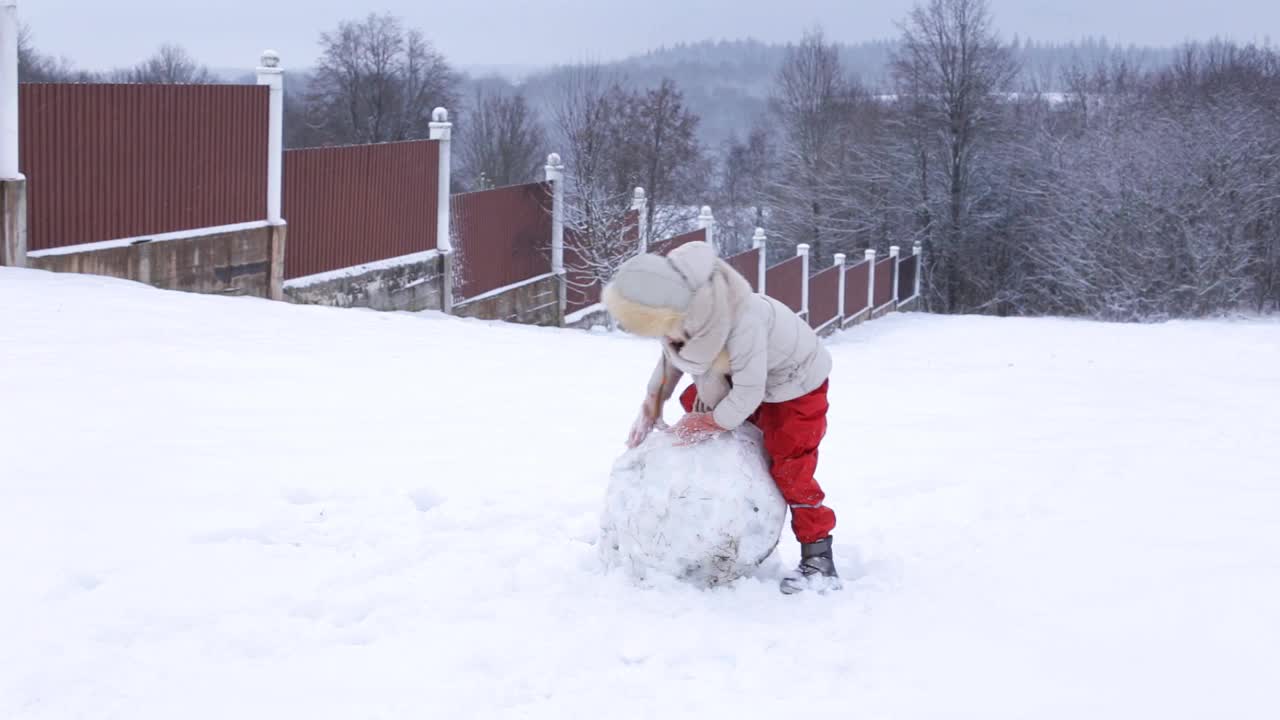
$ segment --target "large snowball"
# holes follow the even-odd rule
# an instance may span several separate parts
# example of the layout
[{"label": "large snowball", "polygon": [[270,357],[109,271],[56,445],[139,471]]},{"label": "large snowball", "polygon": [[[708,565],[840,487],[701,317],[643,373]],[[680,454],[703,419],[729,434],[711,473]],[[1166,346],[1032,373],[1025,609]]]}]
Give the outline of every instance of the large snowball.
[{"label": "large snowball", "polygon": [[669,575],[700,585],[709,586],[730,582],[750,572],[769,556],[778,543],[786,515],[786,505],[771,476],[758,429],[746,423],[741,428],[696,445],[676,446],[670,433],[653,432],[643,445],[625,453],[614,464],[601,522],[600,555],[607,569],[624,568],[641,581],[655,574]]}]

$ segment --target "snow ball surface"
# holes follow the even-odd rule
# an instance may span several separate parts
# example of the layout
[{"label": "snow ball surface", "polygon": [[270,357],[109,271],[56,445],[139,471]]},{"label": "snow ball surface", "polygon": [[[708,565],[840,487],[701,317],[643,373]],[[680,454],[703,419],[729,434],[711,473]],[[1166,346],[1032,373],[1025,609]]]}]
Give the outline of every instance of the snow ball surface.
[{"label": "snow ball surface", "polygon": [[623,569],[639,582],[654,578],[654,574],[670,576],[701,586],[724,585],[752,572],[770,555],[778,543],[786,514],[786,504],[771,477],[759,430],[747,423],[737,429],[699,444],[680,446],[669,432],[653,432],[642,445],[623,454],[614,464],[601,520],[600,555],[606,570]]}]

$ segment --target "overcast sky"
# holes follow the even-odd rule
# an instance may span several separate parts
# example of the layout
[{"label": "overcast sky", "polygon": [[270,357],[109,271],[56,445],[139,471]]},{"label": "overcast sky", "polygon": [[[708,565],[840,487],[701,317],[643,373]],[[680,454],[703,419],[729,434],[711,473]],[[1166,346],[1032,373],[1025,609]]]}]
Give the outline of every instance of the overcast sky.
[{"label": "overcast sky", "polygon": [[[285,65],[308,65],[315,59],[318,35],[344,19],[361,16],[372,10],[393,12],[421,29],[457,65],[540,65],[587,59],[608,60],[679,41],[751,37],[771,41],[793,40],[807,27],[820,23],[832,38],[853,41],[895,36],[894,24],[912,4],[911,0],[426,0],[383,0],[367,3],[318,0],[19,0],[19,15],[32,26],[40,50],[72,59],[77,65],[93,69],[135,63],[165,40],[183,45],[202,62],[217,67],[251,67],[263,47],[278,49]],[[1127,43],[1168,44],[1218,35],[1261,42],[1270,34],[1280,41],[1280,0],[991,0],[1002,36],[1017,35],[1062,42],[1089,34]]]}]

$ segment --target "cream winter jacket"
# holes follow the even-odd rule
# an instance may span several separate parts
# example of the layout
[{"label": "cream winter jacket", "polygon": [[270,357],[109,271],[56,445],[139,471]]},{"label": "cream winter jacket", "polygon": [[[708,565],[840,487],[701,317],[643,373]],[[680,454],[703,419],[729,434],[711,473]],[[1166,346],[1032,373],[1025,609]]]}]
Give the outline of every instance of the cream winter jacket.
[{"label": "cream winter jacket", "polygon": [[715,423],[729,430],[743,423],[762,402],[784,402],[804,395],[820,387],[831,371],[831,356],[807,323],[779,301],[753,292],[747,280],[719,257],[706,242],[693,242],[671,251],[667,256],[642,255],[625,262],[602,295],[607,308],[625,331],[662,340],[663,354],[649,381],[649,392],[666,402],[683,374],[689,374],[697,385],[699,403],[713,410]]}]

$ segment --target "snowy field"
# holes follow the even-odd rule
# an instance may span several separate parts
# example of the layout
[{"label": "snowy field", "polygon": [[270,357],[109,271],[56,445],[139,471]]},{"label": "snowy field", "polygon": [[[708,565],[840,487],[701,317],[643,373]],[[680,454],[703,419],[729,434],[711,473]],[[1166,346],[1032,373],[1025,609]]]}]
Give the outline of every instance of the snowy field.
[{"label": "snowy field", "polygon": [[780,595],[776,578],[799,552],[789,534],[760,576],[706,593],[669,582],[643,588],[599,571],[593,545],[606,482],[656,356],[649,343],[623,337],[451,319],[434,314],[385,314],[163,292],[116,280],[0,269],[0,719],[429,718],[1277,718],[1280,709],[1280,322],[1261,320],[1130,325],[894,315],[833,338],[832,422],[818,474],[839,517],[834,549],[846,590],[830,597]]}]

